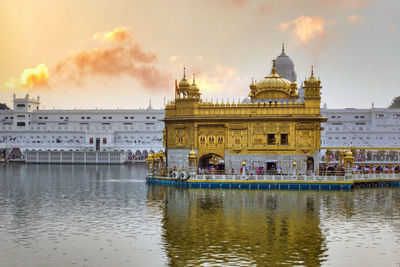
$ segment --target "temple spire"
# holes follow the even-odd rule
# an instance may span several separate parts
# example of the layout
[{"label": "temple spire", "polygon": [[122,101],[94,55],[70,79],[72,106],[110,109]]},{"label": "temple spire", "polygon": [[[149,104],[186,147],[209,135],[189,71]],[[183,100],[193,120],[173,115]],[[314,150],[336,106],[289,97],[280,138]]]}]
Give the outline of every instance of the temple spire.
[{"label": "temple spire", "polygon": [[282,52],[284,53],[285,52],[284,41],[282,44]]},{"label": "temple spire", "polygon": [[276,66],[275,62],[276,64],[276,59],[273,59],[272,62],[273,62],[271,74],[276,74],[277,68],[276,70]]},{"label": "temple spire", "polygon": [[183,71],[183,79],[186,79],[186,69],[184,66]]},{"label": "temple spire", "polygon": [[314,75],[314,67],[312,66],[311,70],[311,74],[310,79],[316,79]]},{"label": "temple spire", "polygon": [[193,85],[195,85],[195,73],[193,73]]}]

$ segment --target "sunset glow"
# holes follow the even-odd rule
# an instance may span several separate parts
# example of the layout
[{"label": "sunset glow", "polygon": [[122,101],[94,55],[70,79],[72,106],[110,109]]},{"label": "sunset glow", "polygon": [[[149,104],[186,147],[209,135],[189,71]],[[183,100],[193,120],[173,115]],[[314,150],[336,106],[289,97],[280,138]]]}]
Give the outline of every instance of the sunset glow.
[{"label": "sunset glow", "polygon": [[30,68],[24,69],[21,75],[21,81],[22,85],[24,85],[30,88],[35,87],[47,87],[48,85],[49,75],[49,71],[47,66],[43,63],[40,64],[34,68]]},{"label": "sunset glow", "polygon": [[[270,73],[271,59],[280,55],[281,45],[285,42],[286,52],[294,62],[299,85],[314,65],[316,74],[322,79],[322,103],[326,102],[329,107],[370,107],[372,101],[378,106],[387,106],[397,94],[400,81],[398,64],[392,59],[400,56],[398,47],[400,26],[397,12],[400,8],[400,2],[392,0],[379,1],[375,0],[280,1],[242,0],[196,1],[173,0],[169,2],[163,1],[137,1],[115,0],[111,8],[109,1],[103,0],[94,1],[90,0],[81,5],[68,1],[55,1],[45,0],[35,4],[30,1],[2,1],[0,23],[5,26],[0,39],[2,46],[0,53],[0,102],[11,103],[13,91],[39,94],[43,102],[50,106],[70,108],[75,107],[142,107],[151,98],[155,106],[161,107],[165,99],[172,99],[174,95],[174,79],[181,79],[183,66],[196,74],[196,81],[205,98],[243,98],[247,96],[252,77],[258,81]],[[91,101],[95,93],[97,101]]]}]

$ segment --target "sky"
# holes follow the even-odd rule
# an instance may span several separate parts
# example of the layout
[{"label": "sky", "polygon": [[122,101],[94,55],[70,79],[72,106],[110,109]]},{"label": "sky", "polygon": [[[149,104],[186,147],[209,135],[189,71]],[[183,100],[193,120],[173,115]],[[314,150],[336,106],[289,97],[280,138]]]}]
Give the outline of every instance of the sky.
[{"label": "sky", "polygon": [[0,103],[12,104],[13,92],[18,98],[28,94],[32,97],[40,96],[43,109],[99,108],[103,109],[130,108],[147,108],[151,99],[152,107],[159,108],[174,97],[174,81],[182,78],[184,66],[188,78],[192,79],[194,72],[203,100],[242,99],[248,95],[251,79],[260,80],[270,73],[272,59],[279,55],[284,42],[286,52],[294,62],[298,85],[309,75],[313,65],[315,75],[320,77],[323,86],[321,104],[326,103],[329,108],[370,108],[373,101],[376,107],[387,107],[395,96],[400,95],[400,1],[396,0],[178,0],[112,0],[0,0]]}]

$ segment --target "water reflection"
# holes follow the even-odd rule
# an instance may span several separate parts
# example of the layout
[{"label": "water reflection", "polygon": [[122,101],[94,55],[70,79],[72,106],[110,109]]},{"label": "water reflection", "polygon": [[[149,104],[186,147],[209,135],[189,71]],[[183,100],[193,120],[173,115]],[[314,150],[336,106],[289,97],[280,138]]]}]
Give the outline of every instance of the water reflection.
[{"label": "water reflection", "polygon": [[315,266],[321,265],[326,255],[325,239],[321,232],[319,211],[320,207],[318,192],[287,192],[223,190],[193,190],[181,189],[158,186],[149,186],[148,195],[149,202],[161,201],[165,203],[163,223],[165,248],[171,266],[184,265],[213,265],[217,264],[248,265],[259,265],[268,266],[281,264]]},{"label": "water reflection", "polygon": [[11,165],[0,165],[0,252],[1,266],[59,266],[74,264],[96,266],[109,266],[113,264],[120,266],[155,266],[165,261],[160,242],[160,219],[163,213],[159,210],[146,207],[145,166],[128,166],[112,165],[108,166],[82,165]]},{"label": "water reflection", "polygon": [[144,182],[145,166],[117,165],[50,165],[0,164],[0,266],[62,266],[75,264],[81,266],[153,266],[246,265],[273,266],[277,265],[332,266],[396,266],[400,261],[400,188],[382,188],[358,190],[351,192],[223,190],[190,189],[159,186],[147,186]]}]

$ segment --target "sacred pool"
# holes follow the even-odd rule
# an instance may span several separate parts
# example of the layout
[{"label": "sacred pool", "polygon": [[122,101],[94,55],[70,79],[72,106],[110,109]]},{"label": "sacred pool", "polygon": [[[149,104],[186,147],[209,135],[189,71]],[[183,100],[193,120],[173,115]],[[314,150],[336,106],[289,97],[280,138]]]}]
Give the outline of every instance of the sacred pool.
[{"label": "sacred pool", "polygon": [[1,266],[64,266],[68,265],[89,266],[223,266],[272,266],[276,265],[333,266],[397,266],[400,262],[400,188],[375,188],[347,191],[324,191],[196,189],[145,184],[146,165],[58,165],[0,164],[0,252]]}]

